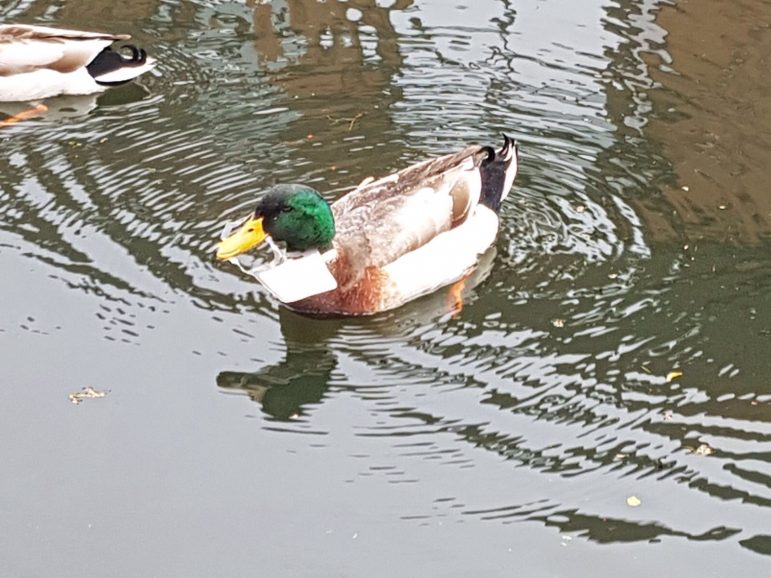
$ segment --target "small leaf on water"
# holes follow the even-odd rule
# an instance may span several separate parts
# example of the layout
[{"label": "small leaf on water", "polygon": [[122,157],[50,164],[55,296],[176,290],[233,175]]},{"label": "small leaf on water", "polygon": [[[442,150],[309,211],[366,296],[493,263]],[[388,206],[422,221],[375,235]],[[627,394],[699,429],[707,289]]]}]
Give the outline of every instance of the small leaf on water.
[{"label": "small leaf on water", "polygon": [[680,371],[671,371],[667,374],[666,379],[667,383],[669,383],[678,378],[682,376],[684,374]]},{"label": "small leaf on water", "polygon": [[74,404],[78,405],[85,399],[97,398],[101,398],[106,396],[106,392],[101,390],[97,390],[89,386],[90,387],[84,387],[78,392],[71,393],[68,397],[70,401]]},{"label": "small leaf on water", "polygon": [[641,501],[638,497],[634,496],[629,496],[626,500],[627,505],[631,507],[637,507],[641,505]]},{"label": "small leaf on water", "polygon": [[693,452],[699,455],[706,456],[711,454],[715,451],[709,445],[705,444],[700,444]]}]

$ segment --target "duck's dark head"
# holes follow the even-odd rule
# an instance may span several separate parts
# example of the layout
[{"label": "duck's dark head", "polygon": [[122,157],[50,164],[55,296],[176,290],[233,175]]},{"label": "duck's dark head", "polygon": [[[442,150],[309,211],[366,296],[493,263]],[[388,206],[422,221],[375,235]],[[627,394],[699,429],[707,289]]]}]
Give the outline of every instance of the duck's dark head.
[{"label": "duck's dark head", "polygon": [[219,243],[217,247],[217,258],[223,260],[239,255],[260,244],[269,236],[276,242],[285,242],[288,251],[303,251],[316,248],[321,249],[330,244],[335,233],[335,224],[331,209],[326,200],[315,190],[305,185],[276,185],[267,191],[260,199],[254,211],[240,229]]}]

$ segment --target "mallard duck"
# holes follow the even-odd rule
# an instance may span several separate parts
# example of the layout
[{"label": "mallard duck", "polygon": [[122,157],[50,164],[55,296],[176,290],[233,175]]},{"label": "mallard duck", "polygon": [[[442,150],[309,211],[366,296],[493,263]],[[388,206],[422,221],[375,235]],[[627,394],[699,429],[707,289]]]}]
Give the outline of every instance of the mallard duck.
[{"label": "mallard duck", "polygon": [[89,94],[104,90],[108,87],[124,83],[153,68],[156,61],[148,56],[144,50],[132,45],[124,45],[120,51],[113,51],[111,46],[114,41],[130,39],[129,35],[66,30],[32,25],[0,25],[0,101],[24,101],[41,99],[63,94]]},{"label": "mallard duck", "polygon": [[278,252],[280,263],[259,273],[258,278],[277,298],[291,308],[305,313],[328,315],[367,315],[391,309],[462,279],[473,270],[479,258],[495,241],[499,223],[498,214],[517,174],[518,154],[516,142],[504,135],[504,145],[497,151],[491,146],[469,146],[461,151],[422,162],[378,180],[368,179],[331,205],[316,190],[304,185],[277,185],[266,191],[239,229],[218,243],[216,257],[221,260],[231,260],[267,240],[269,244],[285,243],[287,253]]}]

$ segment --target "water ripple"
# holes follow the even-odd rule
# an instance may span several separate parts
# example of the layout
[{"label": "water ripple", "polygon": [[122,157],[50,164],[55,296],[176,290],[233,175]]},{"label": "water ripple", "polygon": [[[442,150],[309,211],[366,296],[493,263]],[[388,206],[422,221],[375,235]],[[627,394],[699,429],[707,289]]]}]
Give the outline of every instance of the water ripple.
[{"label": "water ripple", "polygon": [[[165,314],[181,324],[180,303],[206,312],[212,325],[228,324],[227,337],[206,352],[220,392],[241,394],[262,409],[261,431],[308,451],[325,451],[355,471],[346,483],[383,478],[390,484],[436,484],[460,476],[431,506],[402,516],[419,524],[443,515],[508,523],[528,521],[601,542],[661,539],[726,540],[740,532],[747,549],[768,552],[768,538],[759,528],[771,500],[768,361],[771,282],[767,245],[726,247],[712,240],[682,238],[679,219],[659,195],[673,180],[671,163],[644,132],[652,84],[640,56],[663,42],[649,13],[635,9],[629,22],[614,4],[592,29],[580,14],[553,40],[558,2],[539,2],[551,20],[529,8],[491,2],[463,23],[445,21],[444,4],[427,0],[405,9],[358,4],[337,12],[309,2],[314,18],[287,17],[293,3],[165,2],[140,32],[161,60],[160,74],[93,99],[60,102],[58,114],[3,129],[0,183],[0,249],[49,266],[58,283],[93,300],[102,338],[141,347]],[[212,261],[212,245],[225,221],[249,212],[264,187],[280,181],[313,183],[331,200],[363,180],[472,142],[498,142],[502,131],[519,139],[521,173],[502,212],[499,239],[465,287],[460,310],[445,290],[369,320],[308,320],[278,307],[250,278]],[[625,510],[623,499],[637,489],[668,504],[647,514]],[[32,319],[21,327],[52,339],[57,331]],[[655,227],[668,227],[676,233],[662,242]],[[701,518],[684,516],[703,507],[712,504]],[[225,360],[229,347],[246,353]]]}]

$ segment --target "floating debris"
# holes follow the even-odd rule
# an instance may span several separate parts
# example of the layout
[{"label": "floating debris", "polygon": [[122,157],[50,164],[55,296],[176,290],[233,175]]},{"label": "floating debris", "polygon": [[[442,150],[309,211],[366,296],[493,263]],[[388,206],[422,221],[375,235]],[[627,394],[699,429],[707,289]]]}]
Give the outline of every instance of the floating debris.
[{"label": "floating debris", "polygon": [[107,392],[102,390],[97,390],[91,387],[84,387],[78,392],[73,393],[69,394],[68,398],[72,403],[77,405],[86,399],[101,398],[105,397]]},{"label": "floating debris", "polygon": [[565,324],[565,320],[563,319],[552,319],[551,324],[556,328],[563,328]]},{"label": "floating debris", "polygon": [[638,507],[641,505],[641,501],[637,496],[631,495],[633,496],[629,496],[626,500],[627,505],[631,507]]},{"label": "floating debris", "polygon": [[356,122],[360,120],[367,113],[361,112],[350,118],[343,118],[345,117],[338,118],[334,118],[330,115],[327,115],[327,119],[333,124],[336,124],[340,122],[348,122],[348,132],[352,131]]},{"label": "floating debris", "polygon": [[710,447],[710,446],[706,444],[703,444],[696,448],[695,453],[699,455],[710,455],[714,453],[714,449]]},{"label": "floating debris", "polygon": [[682,376],[684,372],[678,371],[671,371],[667,374],[666,379],[667,383],[670,383],[674,380]]}]

